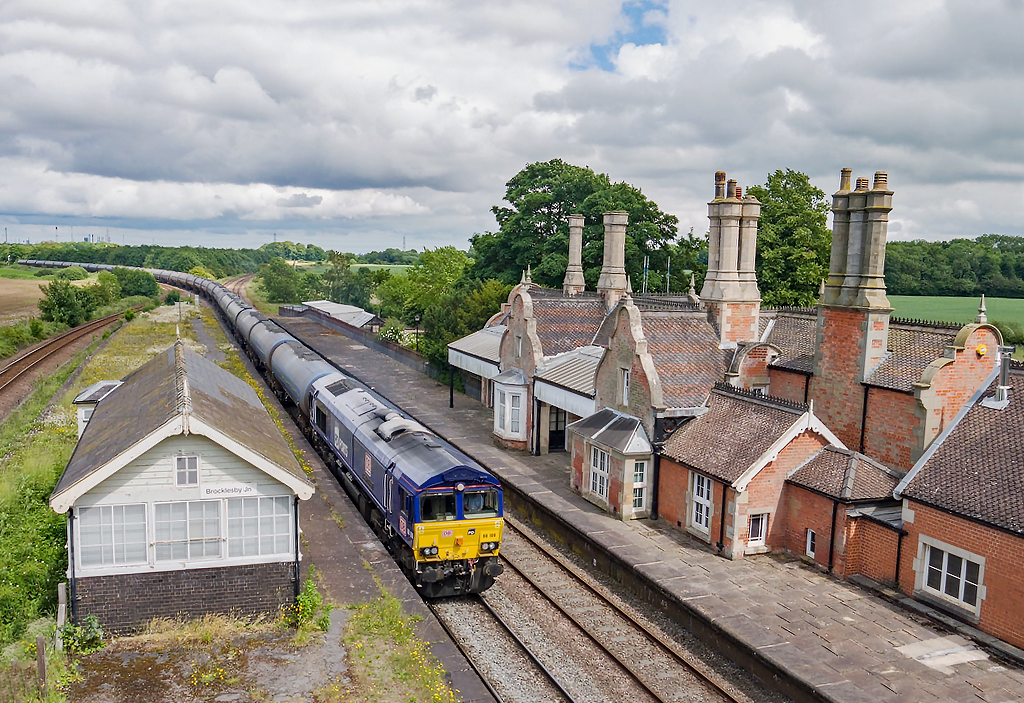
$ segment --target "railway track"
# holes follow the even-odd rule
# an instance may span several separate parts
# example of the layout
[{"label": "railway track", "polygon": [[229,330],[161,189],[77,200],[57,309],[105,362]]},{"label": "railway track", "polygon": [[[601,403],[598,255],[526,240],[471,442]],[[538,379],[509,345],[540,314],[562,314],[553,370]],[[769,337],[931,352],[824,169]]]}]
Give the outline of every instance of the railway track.
[{"label": "railway track", "polygon": [[11,360],[0,369],[0,393],[4,392],[10,385],[64,347],[74,341],[100,330],[120,318],[122,313],[106,316],[71,329],[59,335],[48,339],[17,357]]},{"label": "railway track", "polygon": [[245,290],[247,285],[255,276],[255,274],[245,274],[240,276],[234,277],[226,280],[223,284],[229,290],[247,302],[251,304]]}]

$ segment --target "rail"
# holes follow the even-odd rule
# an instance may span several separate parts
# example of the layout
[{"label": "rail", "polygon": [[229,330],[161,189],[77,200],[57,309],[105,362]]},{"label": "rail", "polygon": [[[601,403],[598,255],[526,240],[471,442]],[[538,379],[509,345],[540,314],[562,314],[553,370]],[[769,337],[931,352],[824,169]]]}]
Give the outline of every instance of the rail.
[{"label": "rail", "polygon": [[[547,557],[573,580],[622,618],[628,622],[679,665],[691,673],[701,682],[732,703],[741,703],[741,699],[737,698],[716,681],[677,652],[674,646],[645,624],[638,621],[579,575],[576,571],[565,564],[562,558],[545,545],[517,526],[506,515],[505,524],[506,530],[510,529],[521,538]],[[507,554],[501,555],[506,564],[548,599],[551,604],[579,627],[600,648],[619,663],[636,682],[656,700],[663,701],[663,696],[652,690],[639,676],[628,661],[613,652],[590,633],[586,625],[580,622],[579,618],[548,595],[543,588],[508,559]]]}]

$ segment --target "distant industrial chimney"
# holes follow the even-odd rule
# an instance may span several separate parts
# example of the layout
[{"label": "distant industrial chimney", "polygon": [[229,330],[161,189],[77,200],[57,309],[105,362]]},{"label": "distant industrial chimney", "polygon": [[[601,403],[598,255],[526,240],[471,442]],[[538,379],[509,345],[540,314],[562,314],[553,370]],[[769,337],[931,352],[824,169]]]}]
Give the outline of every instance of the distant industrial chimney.
[{"label": "distant industrial chimney", "polygon": [[582,267],[582,244],[583,238],[584,216],[579,214],[573,214],[568,217],[569,229],[569,240],[568,263],[562,289],[566,295],[575,295],[584,291],[585,287],[584,275]]}]

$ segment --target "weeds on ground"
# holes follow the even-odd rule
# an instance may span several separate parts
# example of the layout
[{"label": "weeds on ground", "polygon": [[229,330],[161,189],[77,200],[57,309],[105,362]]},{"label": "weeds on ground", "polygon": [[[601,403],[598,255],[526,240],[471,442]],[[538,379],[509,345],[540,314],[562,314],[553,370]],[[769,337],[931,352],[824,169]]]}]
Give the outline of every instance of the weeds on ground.
[{"label": "weeds on ground", "polygon": [[325,602],[317,587],[316,582],[320,576],[315,566],[311,566],[309,575],[303,584],[300,592],[292,605],[286,607],[284,613],[284,621],[287,626],[297,629],[292,641],[294,646],[304,646],[310,642],[315,631],[327,632],[330,625],[330,616],[333,606],[330,602]]},{"label": "weeds on ground", "polygon": [[359,693],[352,697],[324,698],[333,701],[378,701],[387,693],[389,699],[412,701],[418,703],[456,703],[457,695],[446,680],[443,666],[430,652],[427,644],[415,636],[412,625],[420,619],[406,615],[399,600],[383,590],[379,598],[357,609],[348,624],[344,638],[352,663],[351,673],[358,683]]}]

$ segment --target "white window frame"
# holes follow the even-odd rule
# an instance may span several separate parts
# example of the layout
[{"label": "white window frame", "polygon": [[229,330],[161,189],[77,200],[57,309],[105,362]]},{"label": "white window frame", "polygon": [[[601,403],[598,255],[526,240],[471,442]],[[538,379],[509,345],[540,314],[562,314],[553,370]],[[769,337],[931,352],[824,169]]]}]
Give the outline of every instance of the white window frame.
[{"label": "white window frame", "polygon": [[689,526],[706,535],[710,533],[711,520],[713,513],[714,482],[708,477],[691,470],[691,507],[689,511]]},{"label": "white window frame", "polygon": [[627,369],[621,369],[620,378],[621,405],[625,406],[629,406],[629,395],[630,373],[630,369],[626,368]]},{"label": "white window frame", "polygon": [[[175,487],[186,488],[198,487],[200,483],[200,463],[199,456],[195,454],[183,454],[174,456]],[[187,467],[189,458],[195,460],[195,482],[188,482],[188,475],[193,471]],[[185,483],[180,480],[183,473],[186,477]],[[180,468],[183,461],[186,468]]]},{"label": "white window frame", "polygon": [[[77,539],[77,556],[78,566],[83,569],[99,569],[114,566],[146,565],[149,561],[148,538],[148,512],[146,503],[120,504],[78,507],[76,518],[78,524]],[[87,527],[83,520],[93,511],[100,515],[100,531],[108,533],[102,537],[109,537],[109,543],[105,538],[100,545],[100,562],[87,564],[82,560],[88,546],[82,543]],[[125,557],[126,548],[129,543],[124,540],[126,525],[142,525],[142,540],[130,543],[143,546],[143,555],[141,559],[130,560]],[[142,507],[142,522],[125,523],[124,518],[124,508]],[[110,513],[105,525],[103,521],[103,512]],[[111,550],[109,561],[105,556],[107,549]],[[118,558],[119,547],[122,557]],[[119,531],[121,539],[117,540]],[[119,512],[121,520],[117,520]]]},{"label": "white window frame", "polygon": [[514,351],[516,359],[522,356],[522,335],[515,335],[514,340]]},{"label": "white window frame", "polygon": [[[748,534],[747,545],[752,547],[765,545],[769,523],[770,513],[758,513],[752,514],[748,517]],[[760,531],[755,535],[754,527],[756,523],[760,523]]]},{"label": "white window frame", "polygon": [[592,443],[590,455],[590,479],[589,484],[591,493],[607,500],[609,491],[609,480],[610,456],[608,452]]},{"label": "white window frame", "polygon": [[[154,562],[159,563],[186,563],[220,561],[225,561],[225,532],[223,523],[225,511],[223,499],[199,501],[162,501],[154,503],[153,516],[153,546]],[[169,505],[183,504],[186,506],[185,529],[185,539],[158,540],[156,531],[158,506]],[[204,511],[208,505],[217,505],[217,536],[193,536],[193,523],[198,520],[202,520],[204,529],[210,518],[193,518],[193,510],[197,510],[201,504]],[[183,544],[187,547],[185,557],[158,557],[158,551],[159,547],[166,545]],[[219,547],[218,554],[214,555],[201,554],[192,556],[193,545],[205,545],[211,542],[217,542]]]},{"label": "white window frame", "polygon": [[633,512],[643,512],[646,508],[646,502],[647,468],[648,462],[645,458],[644,460],[634,460],[633,465]]},{"label": "white window frame", "polygon": [[[225,499],[226,543],[225,559],[234,559],[261,556],[281,555],[292,554],[294,547],[294,517],[292,511],[292,496],[258,496]],[[255,539],[255,552],[247,553],[247,540]],[[234,506],[241,508],[243,514],[236,516],[230,515]],[[245,515],[246,508],[255,505],[255,515]],[[276,549],[277,544],[283,537],[287,538],[283,549]],[[284,513],[279,511],[284,505]],[[267,546],[266,541],[270,540],[271,544]]]},{"label": "white window frame", "polygon": [[[949,603],[957,608],[977,615],[980,611],[981,605],[986,596],[985,575],[985,557],[973,553],[938,540],[921,535],[919,539],[920,543],[919,557],[915,562],[918,589],[932,598]],[[975,602],[974,606],[962,599],[964,595],[964,579],[967,569],[967,562],[974,562],[978,567]],[[960,583],[957,596],[951,596],[946,591],[949,581],[950,574],[948,570],[950,556],[958,558],[961,562],[959,576]],[[931,585],[929,577],[932,571],[931,560],[933,549],[943,553],[941,572],[938,590]]]},{"label": "white window frame", "polygon": [[805,555],[813,559],[816,555],[816,532],[812,529],[806,529],[805,542]]},{"label": "white window frame", "polygon": [[506,387],[495,389],[496,399],[494,411],[494,432],[505,439],[522,440],[526,438],[527,418],[527,406],[525,389],[517,386],[518,390],[511,390]]}]

